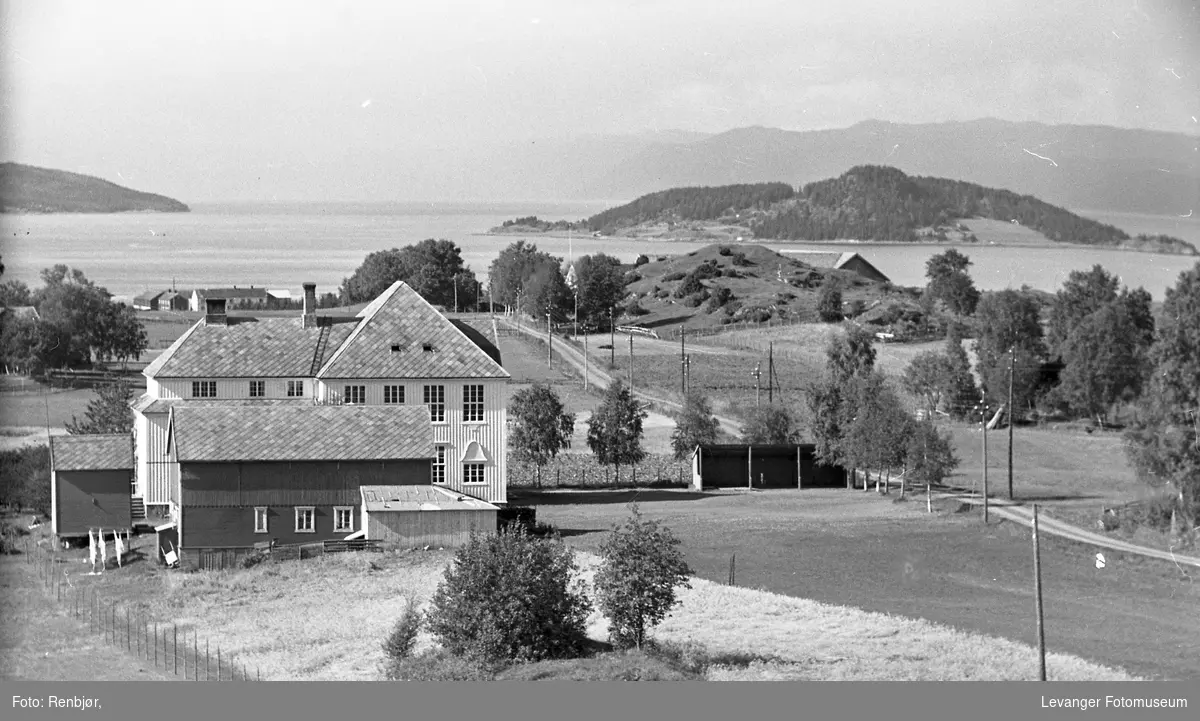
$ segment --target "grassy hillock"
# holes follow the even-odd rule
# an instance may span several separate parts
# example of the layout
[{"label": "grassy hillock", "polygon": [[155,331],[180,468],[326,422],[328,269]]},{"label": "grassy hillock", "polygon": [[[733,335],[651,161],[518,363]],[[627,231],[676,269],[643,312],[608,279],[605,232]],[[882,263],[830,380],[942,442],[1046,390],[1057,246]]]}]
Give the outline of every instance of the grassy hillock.
[{"label": "grassy hillock", "polygon": [[10,213],[103,213],[143,211],[162,212],[189,212],[188,206],[181,202],[164,196],[133,190],[92,176],[7,162],[0,164],[0,211]]}]

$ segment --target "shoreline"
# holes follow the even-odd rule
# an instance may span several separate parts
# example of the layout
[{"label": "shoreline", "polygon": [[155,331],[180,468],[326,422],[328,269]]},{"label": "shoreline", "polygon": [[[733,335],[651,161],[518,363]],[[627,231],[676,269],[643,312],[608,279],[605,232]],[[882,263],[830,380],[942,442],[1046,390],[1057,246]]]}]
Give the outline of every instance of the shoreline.
[{"label": "shoreline", "polygon": [[[1119,251],[1176,257],[1200,257],[1200,253],[1172,252],[1159,249],[1130,247],[1125,246],[1058,242],[1051,241],[1039,242],[1004,241],[1000,242],[922,241],[913,242],[872,240],[862,241],[849,239],[833,240],[801,240],[754,238],[740,241],[709,238],[629,236],[623,235],[611,235],[598,238],[625,241],[668,244],[679,243],[722,243],[752,245],[816,245],[834,248],[908,247],[919,248],[978,248],[1081,249]],[[473,237],[511,237],[520,239],[542,237],[560,239],[581,238],[596,239],[591,233],[570,234],[558,231],[536,232],[498,232],[486,231],[472,234]]]}]

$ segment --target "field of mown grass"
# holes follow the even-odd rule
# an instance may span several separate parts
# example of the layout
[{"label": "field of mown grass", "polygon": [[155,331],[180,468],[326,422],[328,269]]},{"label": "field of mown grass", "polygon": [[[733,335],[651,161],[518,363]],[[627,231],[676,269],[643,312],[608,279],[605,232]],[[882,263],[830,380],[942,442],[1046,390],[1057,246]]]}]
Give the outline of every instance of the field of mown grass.
[{"label": "field of mown grass", "polygon": [[[448,550],[417,553],[347,554],[220,572],[179,573],[138,562],[98,577],[76,576],[75,583],[95,584],[103,597],[196,632],[269,680],[375,680],[383,657],[380,643],[412,595],[426,605],[452,555]],[[711,680],[842,679],[1001,680],[1031,678],[1037,661],[1033,649],[1017,643],[953,630],[931,623],[786,597],[746,588],[731,588],[698,579],[682,595],[682,602],[655,634],[658,639],[702,644],[714,659]],[[111,648],[92,642],[53,646],[58,679],[89,679]],[[1114,680],[1131,678],[1126,673],[1057,653],[1048,660],[1055,680]],[[6,615],[6,623],[23,626],[59,612],[52,598],[36,604],[40,588],[34,587],[32,601]],[[607,622],[595,611],[588,620],[589,636],[604,640]],[[35,679],[41,667],[19,658],[4,665]],[[598,559],[585,551],[579,554],[582,579],[591,579]],[[425,633],[418,638],[418,650],[432,646],[433,640]],[[11,651],[18,655],[32,653],[26,645]]]}]

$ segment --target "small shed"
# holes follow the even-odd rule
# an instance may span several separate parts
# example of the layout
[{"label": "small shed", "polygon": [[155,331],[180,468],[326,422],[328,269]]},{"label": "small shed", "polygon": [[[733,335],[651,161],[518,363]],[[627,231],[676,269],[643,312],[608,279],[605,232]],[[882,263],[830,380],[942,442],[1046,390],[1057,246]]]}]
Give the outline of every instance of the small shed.
[{"label": "small shed", "polygon": [[164,294],[163,290],[155,292],[151,291],[146,293],[140,294],[134,297],[133,302],[133,308],[141,310],[159,310],[159,303],[160,299]]},{"label": "small shed", "polygon": [[714,444],[697,446],[692,455],[692,487],[699,491],[709,488],[753,488],[757,489],[780,488],[846,487],[846,470],[838,466],[821,465],[815,458],[815,444],[774,445]]},{"label": "small shed", "polygon": [[407,547],[456,547],[465,544],[472,532],[494,533],[497,528],[498,506],[442,487],[409,485],[360,486],[362,501],[362,526],[368,538]]},{"label": "small shed", "polygon": [[94,529],[126,531],[132,529],[133,442],[131,434],[96,434],[56,436],[51,437],[51,505],[52,531],[62,540],[85,537]]},{"label": "small shed", "polygon": [[158,298],[158,310],[171,311],[185,311],[189,310],[190,304],[190,292],[186,291],[176,291],[172,290],[164,293]]}]

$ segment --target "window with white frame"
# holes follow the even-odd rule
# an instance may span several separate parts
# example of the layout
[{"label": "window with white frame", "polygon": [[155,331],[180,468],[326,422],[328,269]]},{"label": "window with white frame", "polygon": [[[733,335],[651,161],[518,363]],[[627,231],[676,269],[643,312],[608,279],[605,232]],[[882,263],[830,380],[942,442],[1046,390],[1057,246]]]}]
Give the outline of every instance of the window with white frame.
[{"label": "window with white frame", "polygon": [[307,506],[309,507],[295,507],[295,532],[300,533],[315,533],[315,507]]},{"label": "window with white frame", "polygon": [[192,381],[192,397],[197,398],[215,398],[217,394],[216,385],[216,381]]},{"label": "window with white frame", "polygon": [[424,403],[428,406],[432,422],[441,423],[446,421],[445,412],[445,387],[441,385],[424,385]]},{"label": "window with white frame", "polygon": [[249,397],[254,398],[260,398],[265,396],[265,381],[259,380],[253,380],[249,382]]},{"label": "window with white frame", "polygon": [[349,532],[353,531],[353,507],[334,507],[334,532]]},{"label": "window with white frame", "polygon": [[287,382],[286,393],[288,397],[303,397],[304,393],[304,380],[289,380]]},{"label": "window with white frame", "polygon": [[435,484],[444,484],[446,481],[446,446],[435,446],[435,454],[431,466],[431,482]]},{"label": "window with white frame", "polygon": [[484,463],[463,463],[463,482],[468,484],[477,483],[484,483]]},{"label": "window with white frame", "polygon": [[483,385],[465,385],[463,388],[463,422],[480,422],[484,421]]},{"label": "window with white frame", "polygon": [[346,404],[365,404],[365,385],[344,385],[343,402]]},{"label": "window with white frame", "polygon": [[404,385],[384,385],[384,404],[404,404],[405,400]]},{"label": "window with white frame", "polygon": [[254,533],[268,533],[268,507],[255,507],[254,512]]}]

